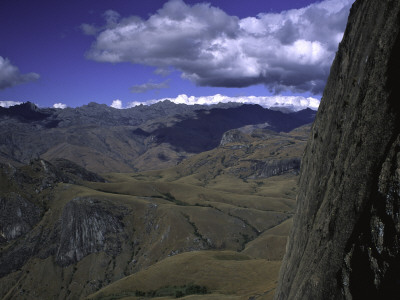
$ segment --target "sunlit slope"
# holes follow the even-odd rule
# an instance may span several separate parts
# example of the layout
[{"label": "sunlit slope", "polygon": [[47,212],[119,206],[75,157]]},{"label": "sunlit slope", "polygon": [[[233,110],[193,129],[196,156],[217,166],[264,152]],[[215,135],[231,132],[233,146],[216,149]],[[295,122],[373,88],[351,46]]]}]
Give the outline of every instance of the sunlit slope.
[{"label": "sunlit slope", "polygon": [[[121,173],[103,174],[104,182],[92,180],[88,173],[86,181],[65,181],[63,175],[51,174],[50,165],[40,161],[33,165],[24,167],[36,181],[25,188],[25,194],[18,192],[41,208],[41,214],[35,217],[37,221],[20,236],[1,244],[1,258],[2,270],[0,296],[5,299],[30,299],[34,297],[49,299],[81,298],[101,290],[99,295],[107,295],[105,299],[117,299],[144,294],[157,290],[165,295],[164,289],[180,294],[185,289],[205,289],[208,294],[185,296],[189,299],[247,299],[253,295],[265,300],[272,297],[280,263],[283,254],[295,204],[298,165],[286,165],[287,169],[278,167],[281,160],[300,159],[308,130],[304,128],[285,134],[278,134],[260,129],[240,132],[238,139],[232,139],[213,150],[199,154],[169,169],[139,173]],[[9,184],[1,186],[5,197],[16,194]],[[271,160],[278,173],[270,175]],[[15,172],[6,168],[5,177]],[[55,180],[51,185],[47,184],[49,176]],[[72,173],[74,168],[67,166]],[[129,280],[135,281],[127,286]]]},{"label": "sunlit slope", "polygon": [[[187,296],[188,299],[247,299],[252,296],[262,299],[272,299],[280,262],[285,251],[286,241],[291,225],[291,216],[294,208],[297,176],[295,168],[279,175],[265,178],[261,176],[245,177],[253,161],[267,161],[262,153],[266,148],[275,154],[266,158],[275,161],[290,158],[296,158],[301,156],[308,131],[307,127],[285,135],[280,135],[266,131],[259,131],[260,135],[254,138],[247,134],[243,134],[242,142],[234,142],[190,158],[174,168],[137,174],[111,174],[107,179],[119,182],[114,184],[91,183],[92,188],[101,189],[108,188],[107,192],[135,195],[139,191],[148,197],[159,192],[159,197],[178,206],[189,208],[194,207],[190,220],[201,235],[207,238],[218,233],[224,226],[216,219],[225,214],[243,221],[246,226],[252,229],[251,235],[242,234],[244,241],[241,248],[233,252],[221,252],[199,251],[180,254],[163,260],[147,269],[118,281],[90,297],[96,299],[120,298],[133,299],[141,293],[160,292],[167,288],[186,286],[192,284],[207,287],[208,295]],[[205,208],[217,210],[221,215],[210,214]],[[215,249],[231,249],[229,243]],[[241,145],[246,145],[247,151],[242,149]],[[217,257],[229,257],[220,261]],[[262,132],[264,140],[259,139]],[[253,156],[249,163],[248,156]]]},{"label": "sunlit slope", "polygon": [[[202,299],[247,299],[251,296],[255,296],[265,294],[271,294],[275,286],[280,264],[278,261],[269,261],[261,259],[252,259],[245,255],[236,252],[226,251],[198,251],[180,254],[163,260],[144,270],[120,280],[110,285],[98,292],[90,296],[89,299],[121,299],[119,297],[136,296],[143,292],[156,291],[166,287],[195,285],[207,287],[207,294],[195,297],[191,296],[187,299],[197,298]],[[172,296],[170,298],[176,298]]]},{"label": "sunlit slope", "polygon": [[[106,285],[125,276],[145,269],[164,259],[181,253],[211,249],[223,251],[228,250],[239,252],[245,250],[250,241],[256,241],[267,231],[291,217],[295,199],[288,196],[276,197],[262,197],[256,193],[252,195],[232,193],[195,186],[191,189],[189,184],[178,183],[139,181],[133,178],[122,183],[86,183],[87,187],[70,184],[59,184],[54,191],[54,197],[47,202],[48,209],[40,221],[26,237],[34,242],[39,236],[42,241],[40,252],[30,258],[17,270],[2,278],[3,295],[7,299],[12,299],[23,289],[28,296],[32,290],[44,297],[76,297],[89,294]],[[73,256],[64,266],[61,254],[76,250],[74,244],[63,244],[63,231],[68,239],[70,233],[63,228],[63,217],[67,215],[76,227],[82,228],[82,220],[75,217],[76,212],[65,214],[70,203],[83,203],[89,206],[91,214],[97,212],[102,216],[119,220],[120,227],[114,232],[109,232],[103,227],[98,228],[106,237],[106,241],[98,248],[87,250],[88,244],[78,244],[78,250],[86,254],[77,260]],[[279,260],[283,254],[278,257],[260,245],[258,252],[254,257],[262,257],[262,261],[253,261],[252,253],[238,265],[231,265],[230,260],[223,261],[220,267],[229,272],[236,272],[238,277],[252,265],[263,266],[271,260]],[[272,178],[274,182],[287,182],[289,195],[294,187],[294,175]],[[214,280],[217,286],[204,285],[211,291],[220,293],[219,289],[227,284],[232,278],[222,276],[223,281]],[[38,247],[33,244],[22,244],[24,240],[18,239],[3,249],[5,253],[19,247]],[[273,265],[271,277],[276,278],[279,263]],[[187,284],[170,275],[170,280],[176,285]],[[253,285],[243,287],[244,291],[261,290]],[[246,293],[233,289],[230,293],[241,295]],[[271,179],[263,179],[264,184],[268,186]],[[197,265],[208,266],[209,260]],[[163,286],[170,283],[162,281],[158,283]],[[260,267],[259,273],[269,269]],[[280,205],[280,199],[286,201]],[[209,273],[214,270],[207,267]],[[97,242],[90,239],[86,242]],[[222,292],[227,292],[228,286]],[[264,293],[270,287],[266,286]],[[248,279],[253,284],[254,280]]]}]

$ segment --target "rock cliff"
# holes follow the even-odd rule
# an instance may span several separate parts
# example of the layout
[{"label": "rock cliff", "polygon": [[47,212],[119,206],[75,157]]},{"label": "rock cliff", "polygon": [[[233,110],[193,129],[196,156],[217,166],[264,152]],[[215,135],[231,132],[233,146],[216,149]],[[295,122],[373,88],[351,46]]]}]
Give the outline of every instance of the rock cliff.
[{"label": "rock cliff", "polygon": [[15,193],[10,193],[4,197],[4,195],[0,196],[0,243],[7,242],[5,241],[13,240],[30,231],[35,224],[40,220],[43,209],[29,201],[20,195]]},{"label": "rock cliff", "polygon": [[102,203],[96,199],[89,199],[77,197],[66,204],[63,210],[61,221],[61,226],[60,241],[56,259],[59,264],[63,266],[78,262],[84,257],[92,253],[103,251],[111,255],[115,255],[119,254],[121,246],[120,239],[125,238],[123,232],[123,224],[122,222],[123,214],[112,213],[111,211],[116,211],[116,207],[109,208],[110,204],[103,201]]},{"label": "rock cliff", "polygon": [[357,0],[352,7],[344,37],[339,47],[302,162],[300,176],[297,210],[281,272],[275,299],[393,299],[400,284],[400,89],[398,73],[400,69],[400,2],[396,0]]}]

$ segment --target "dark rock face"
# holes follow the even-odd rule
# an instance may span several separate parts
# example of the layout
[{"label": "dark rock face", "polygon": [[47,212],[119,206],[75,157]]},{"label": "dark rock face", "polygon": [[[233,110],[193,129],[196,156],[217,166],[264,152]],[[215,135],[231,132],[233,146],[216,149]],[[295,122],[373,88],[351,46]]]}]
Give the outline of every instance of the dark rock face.
[{"label": "dark rock face", "polygon": [[264,162],[259,161],[254,163],[252,167],[254,174],[248,178],[266,178],[280,175],[291,172],[297,174],[300,168],[301,159],[296,157],[295,158],[281,159],[277,160],[271,159]]},{"label": "dark rock face", "polygon": [[89,254],[102,251],[115,256],[120,252],[121,243],[119,237],[123,232],[123,225],[122,221],[123,215],[115,215],[108,210],[105,203],[100,203],[97,199],[76,198],[67,203],[63,210],[62,217],[61,226],[60,243],[56,258],[57,262],[63,266],[78,262],[84,257]]},{"label": "dark rock face", "polygon": [[331,72],[302,162],[297,211],[281,271],[279,285],[274,299],[397,299],[400,282],[400,88],[398,82],[400,66],[400,2],[396,0],[377,1],[373,0],[357,0],[352,7],[347,28],[332,67]]},{"label": "dark rock face", "polygon": [[30,231],[35,224],[40,220],[43,210],[44,209],[23,198],[22,196],[15,193],[11,193],[5,196],[0,196],[0,244],[7,241],[13,240]]},{"label": "dark rock face", "polygon": [[[30,257],[39,254],[43,258],[53,255],[57,248],[56,242],[66,247],[62,248],[67,252],[69,244],[64,242],[65,234],[69,230],[68,223],[63,223],[64,227],[55,226],[52,233],[43,230],[43,224],[40,224],[48,208],[46,204],[49,200],[49,192],[62,182],[76,184],[83,180],[104,182],[103,178],[94,173],[88,171],[67,160],[58,160],[53,164],[37,158],[28,165],[16,168],[9,164],[0,164],[0,247],[2,251],[0,258],[0,277],[16,270],[28,261]],[[86,241],[81,249],[77,247],[76,251],[85,255],[98,251],[99,247],[104,246],[109,239],[108,233],[115,231],[115,224],[108,219],[119,219],[109,213],[101,213],[105,206],[98,205],[92,208],[92,212],[87,221],[97,225],[108,225],[107,229],[94,226],[90,230],[102,230],[99,234],[105,238],[101,241],[91,238],[93,234],[84,237]],[[76,255],[69,260],[61,257],[64,252],[60,251],[61,255],[59,260],[60,264],[67,264],[79,260],[80,256]],[[68,218],[78,224],[79,228],[84,228],[76,218],[76,214],[68,215]],[[100,248],[111,253],[119,244],[114,242],[112,247],[106,247]],[[77,203],[82,202],[72,200],[66,207],[70,207]],[[86,206],[81,203],[82,210],[81,215],[87,212]],[[78,238],[84,234],[77,229]],[[91,247],[85,247],[86,243],[91,243]],[[69,235],[70,241],[75,240]]]},{"label": "dark rock face", "polygon": [[7,108],[0,107],[0,116],[6,116],[12,118],[16,118],[23,122],[41,121],[45,119],[50,116],[49,109],[41,110],[34,104],[30,102],[27,102],[25,103]]},{"label": "dark rock face", "polygon": [[11,188],[11,186],[15,185],[22,189],[26,189],[26,186],[35,189],[37,193],[47,188],[53,188],[58,182],[70,183],[74,184],[82,181],[105,182],[103,178],[95,173],[91,172],[76,164],[65,159],[56,159],[51,163],[41,159],[35,159],[30,161],[28,165],[22,167],[16,168],[9,164],[4,164],[0,163],[0,174],[3,178],[4,184]]}]

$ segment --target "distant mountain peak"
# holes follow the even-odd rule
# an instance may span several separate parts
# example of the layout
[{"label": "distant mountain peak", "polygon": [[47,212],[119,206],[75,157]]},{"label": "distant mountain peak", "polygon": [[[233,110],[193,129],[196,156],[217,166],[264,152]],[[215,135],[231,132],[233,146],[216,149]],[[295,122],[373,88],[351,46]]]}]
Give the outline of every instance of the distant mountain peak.
[{"label": "distant mountain peak", "polygon": [[[249,125],[269,123],[271,130],[286,132],[312,121],[316,112],[310,110],[291,113],[284,113],[267,109],[257,104],[227,103],[208,105],[196,105],[176,104],[167,100],[148,106],[140,106],[129,109],[115,109],[106,105],[93,102],[81,107],[60,110],[53,108],[40,108],[30,102],[8,108],[0,108],[0,120],[1,128],[8,128],[0,133],[0,140],[4,140],[0,160],[27,163],[31,158],[40,157],[49,160],[56,158],[66,158],[93,171],[99,172],[118,171],[127,172],[141,168],[153,169],[161,163],[165,167],[170,166],[189,154],[198,153],[218,147],[224,133],[229,130]],[[143,165],[144,156],[151,161]]]},{"label": "distant mountain peak", "polygon": [[[46,111],[41,109],[38,107],[33,103],[28,101],[29,102],[27,102],[6,108],[0,107],[0,117],[2,116],[6,116],[10,117],[17,118],[22,121],[38,121],[46,119],[49,115]],[[50,109],[46,109],[47,111]]]}]

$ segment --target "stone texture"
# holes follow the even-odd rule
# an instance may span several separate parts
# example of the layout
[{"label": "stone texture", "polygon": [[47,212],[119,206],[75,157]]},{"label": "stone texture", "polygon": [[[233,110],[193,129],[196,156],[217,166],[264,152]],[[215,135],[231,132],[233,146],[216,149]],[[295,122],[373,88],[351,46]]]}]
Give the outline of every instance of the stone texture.
[{"label": "stone texture", "polygon": [[400,89],[398,73],[400,69],[400,2],[396,0],[357,0],[352,7],[344,37],[332,66],[330,75],[302,162],[297,211],[282,267],[275,299],[393,299],[393,293],[400,285],[400,129]]},{"label": "stone texture", "polygon": [[255,162],[252,166],[252,172],[255,174],[248,178],[266,178],[274,176],[278,176],[287,173],[291,173],[298,174],[298,171],[300,168],[301,159],[297,157],[282,159],[273,160],[275,159],[270,159],[263,162],[259,161],[260,162]]},{"label": "stone texture", "polygon": [[116,215],[111,212],[116,210],[107,207],[106,203],[102,203],[96,199],[84,198],[76,198],[67,203],[63,210],[61,224],[60,242],[56,258],[58,264],[65,266],[79,261],[84,257],[92,253],[102,251],[115,256],[120,253],[121,245],[121,240],[124,226],[122,222],[123,215]]},{"label": "stone texture", "polygon": [[9,193],[8,195],[0,196],[0,244],[17,238],[30,231],[35,224],[41,219],[41,214],[43,213],[43,209],[24,198],[20,195],[15,193]]}]

